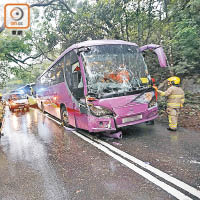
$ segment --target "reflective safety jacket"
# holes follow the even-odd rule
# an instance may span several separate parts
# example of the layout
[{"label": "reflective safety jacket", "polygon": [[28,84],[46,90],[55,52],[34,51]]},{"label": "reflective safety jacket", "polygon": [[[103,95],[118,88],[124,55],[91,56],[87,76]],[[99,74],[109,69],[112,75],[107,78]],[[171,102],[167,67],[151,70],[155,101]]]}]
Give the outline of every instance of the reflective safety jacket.
[{"label": "reflective safety jacket", "polygon": [[167,98],[167,107],[175,108],[179,108],[183,107],[184,99],[184,92],[182,88],[174,86],[170,86],[165,92],[163,92],[159,90],[158,89],[158,93],[162,96],[166,96]]}]

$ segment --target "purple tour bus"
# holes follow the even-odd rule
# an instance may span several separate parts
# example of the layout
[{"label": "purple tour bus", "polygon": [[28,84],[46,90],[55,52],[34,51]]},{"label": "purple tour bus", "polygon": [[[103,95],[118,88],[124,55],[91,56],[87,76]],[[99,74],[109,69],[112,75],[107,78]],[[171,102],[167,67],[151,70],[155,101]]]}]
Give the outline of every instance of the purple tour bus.
[{"label": "purple tour bus", "polygon": [[141,52],[149,48],[157,54],[161,67],[166,67],[166,57],[161,46],[152,44],[144,46],[140,48],[134,43],[118,40],[92,40],[79,43],[73,45],[63,52],[59,58],[55,60],[49,68],[37,79],[36,88],[38,106],[43,112],[47,112],[60,119],[65,126],[70,125],[77,128],[87,130],[90,132],[97,132],[112,133],[117,132],[120,128],[149,121],[155,119],[158,115],[158,111],[154,89],[152,88],[150,75]]}]

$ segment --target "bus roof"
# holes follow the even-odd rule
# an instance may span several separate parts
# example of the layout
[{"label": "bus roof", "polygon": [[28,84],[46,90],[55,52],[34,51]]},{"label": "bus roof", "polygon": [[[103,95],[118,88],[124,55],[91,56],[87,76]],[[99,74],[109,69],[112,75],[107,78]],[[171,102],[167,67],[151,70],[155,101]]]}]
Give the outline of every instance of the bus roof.
[{"label": "bus roof", "polygon": [[42,77],[51,67],[67,53],[72,50],[74,49],[78,49],[82,47],[95,46],[109,44],[124,44],[128,45],[139,46],[135,43],[129,42],[128,41],[118,40],[90,40],[82,42],[75,44],[74,44],[66,49],[50,66],[41,74],[38,78]]}]

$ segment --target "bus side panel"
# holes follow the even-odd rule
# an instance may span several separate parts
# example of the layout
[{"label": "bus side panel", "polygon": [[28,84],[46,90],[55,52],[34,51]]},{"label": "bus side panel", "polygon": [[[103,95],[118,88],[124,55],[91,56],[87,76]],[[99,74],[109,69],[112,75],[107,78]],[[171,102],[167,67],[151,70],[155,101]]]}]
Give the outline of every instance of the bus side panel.
[{"label": "bus side panel", "polygon": [[43,104],[45,111],[48,109],[49,100],[48,99],[49,92],[48,91],[48,87],[47,87],[45,88],[44,88],[42,92],[40,94],[40,102]]},{"label": "bus side panel", "polygon": [[60,110],[60,105],[63,104],[64,104],[68,112],[69,121],[70,125],[74,126],[75,127],[74,107],[74,103],[72,102],[72,98],[69,93],[64,82],[56,85],[52,86],[51,93],[51,100],[52,102],[51,111],[50,111],[52,115],[56,116],[57,118],[61,119]]},{"label": "bus side panel", "polygon": [[59,87],[61,86],[55,85],[54,86],[50,86],[49,89],[49,99],[50,103],[48,109],[48,113],[49,113],[54,116],[60,119],[60,105],[58,101],[58,92],[56,91],[59,91]]},{"label": "bus side panel", "polygon": [[88,115],[86,114],[80,113],[80,111],[76,111],[75,114],[77,128],[84,129],[84,130],[88,130]]},{"label": "bus side panel", "polygon": [[49,90],[50,92],[50,88],[48,86],[47,89],[47,93],[45,95],[45,99],[44,103],[45,111],[49,113],[51,104],[50,95]]}]

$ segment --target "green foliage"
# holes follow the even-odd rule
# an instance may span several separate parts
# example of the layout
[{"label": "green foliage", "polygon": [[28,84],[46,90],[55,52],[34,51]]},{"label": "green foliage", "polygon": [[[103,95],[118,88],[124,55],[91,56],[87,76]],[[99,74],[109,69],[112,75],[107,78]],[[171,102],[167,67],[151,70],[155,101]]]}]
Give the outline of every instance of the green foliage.
[{"label": "green foliage", "polygon": [[[180,10],[179,15],[173,18],[174,22],[171,27],[173,31],[172,33],[173,37],[170,42],[172,46],[174,54],[174,60],[175,58],[174,66],[173,68],[176,73],[176,74],[184,76],[186,75],[195,74],[200,74],[199,60],[200,44],[200,36],[199,38],[200,32],[200,19],[199,14],[200,2],[195,0],[190,0],[186,5],[186,1],[180,2],[176,2],[175,6],[182,7],[180,6],[185,4],[185,5],[184,9]],[[173,16],[176,13],[172,13]]]}]

